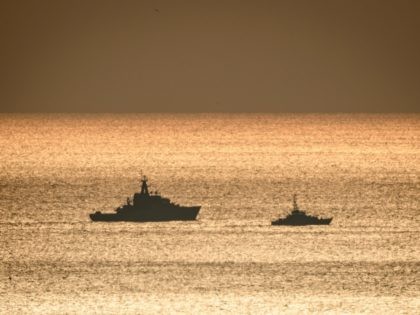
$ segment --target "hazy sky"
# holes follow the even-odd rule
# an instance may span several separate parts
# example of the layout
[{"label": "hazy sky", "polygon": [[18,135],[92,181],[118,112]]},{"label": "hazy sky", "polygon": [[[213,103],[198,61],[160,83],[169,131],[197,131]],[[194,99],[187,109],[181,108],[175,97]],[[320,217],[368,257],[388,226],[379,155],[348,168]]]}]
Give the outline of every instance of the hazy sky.
[{"label": "hazy sky", "polygon": [[2,112],[21,111],[41,112],[116,111],[202,112],[223,111],[237,112],[363,111],[419,112],[420,96],[420,1],[387,0],[310,0],[200,1],[50,0],[2,0],[0,4],[0,106]]}]

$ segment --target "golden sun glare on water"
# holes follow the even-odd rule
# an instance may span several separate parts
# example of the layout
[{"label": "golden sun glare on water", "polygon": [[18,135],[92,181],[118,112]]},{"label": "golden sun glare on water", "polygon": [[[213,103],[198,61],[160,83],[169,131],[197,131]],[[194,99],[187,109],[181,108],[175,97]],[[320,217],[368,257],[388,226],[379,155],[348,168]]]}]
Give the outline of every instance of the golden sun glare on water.
[{"label": "golden sun glare on water", "polygon": [[[1,262],[0,313],[97,313],[122,314],[155,313],[276,313],[324,312],[414,313],[418,305],[418,255],[419,163],[419,115],[313,114],[236,114],[42,115],[0,114],[0,193],[0,246]],[[127,202],[135,204],[145,194],[158,199],[155,190],[175,205],[201,207],[196,221],[146,222],[92,222],[88,214],[98,212],[110,214]],[[309,215],[334,218],[329,226],[272,226],[271,221],[285,217],[293,211],[292,194],[297,194],[298,207]],[[141,170],[148,175],[148,192],[142,191],[140,180]]]}]

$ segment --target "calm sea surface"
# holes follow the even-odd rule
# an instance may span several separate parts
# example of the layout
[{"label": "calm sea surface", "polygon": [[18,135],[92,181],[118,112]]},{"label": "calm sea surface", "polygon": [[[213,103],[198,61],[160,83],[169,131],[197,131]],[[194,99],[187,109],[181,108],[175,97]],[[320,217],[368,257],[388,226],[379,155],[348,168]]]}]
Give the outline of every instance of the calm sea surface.
[{"label": "calm sea surface", "polygon": [[[246,313],[250,314],[320,312],[343,313],[420,313],[420,115],[325,115],[305,114],[269,115],[248,114],[146,115],[23,115],[1,114],[0,119],[0,314],[75,314]],[[91,223],[87,215],[94,210],[110,212],[139,189],[141,171],[149,176],[151,188],[181,205],[203,205],[197,222],[144,223]],[[331,226],[293,227],[270,227],[270,221],[291,210],[291,195],[297,193],[300,206],[312,214],[334,217]]]}]

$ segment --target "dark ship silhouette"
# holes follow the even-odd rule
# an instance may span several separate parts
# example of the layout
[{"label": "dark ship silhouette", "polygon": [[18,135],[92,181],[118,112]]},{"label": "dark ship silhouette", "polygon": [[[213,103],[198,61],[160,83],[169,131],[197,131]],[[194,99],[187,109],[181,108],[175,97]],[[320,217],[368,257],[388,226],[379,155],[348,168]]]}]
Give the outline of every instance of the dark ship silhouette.
[{"label": "dark ship silhouette", "polygon": [[141,180],[141,193],[134,193],[132,205],[129,197],[126,204],[115,209],[116,213],[102,213],[98,211],[89,215],[92,221],[133,221],[137,222],[160,221],[182,221],[195,220],[200,210],[201,206],[197,206],[187,207],[172,203],[170,199],[161,197],[157,192],[150,194],[148,188],[147,182],[148,180],[146,176],[143,176]]},{"label": "dark ship silhouette", "polygon": [[276,220],[271,222],[271,225],[290,225],[294,226],[309,225],[329,225],[333,218],[319,218],[314,216],[308,215],[302,210],[299,209],[296,199],[296,195],[293,195],[293,211],[284,218],[280,218]]}]

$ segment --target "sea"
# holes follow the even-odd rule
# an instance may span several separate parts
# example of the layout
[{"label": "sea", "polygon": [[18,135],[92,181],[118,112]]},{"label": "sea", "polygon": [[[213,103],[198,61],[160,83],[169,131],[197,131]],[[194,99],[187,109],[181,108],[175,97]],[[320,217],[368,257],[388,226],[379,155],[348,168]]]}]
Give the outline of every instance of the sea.
[{"label": "sea", "polygon": [[[420,114],[128,114],[0,114],[0,314],[312,314],[420,314]],[[198,221],[154,223],[91,222],[88,215],[94,211],[111,212],[139,190],[141,175],[148,175],[150,189],[182,205],[201,205]],[[298,205],[309,214],[333,218],[330,226],[271,226],[272,220],[285,216],[292,210],[292,195],[297,194]]]}]

